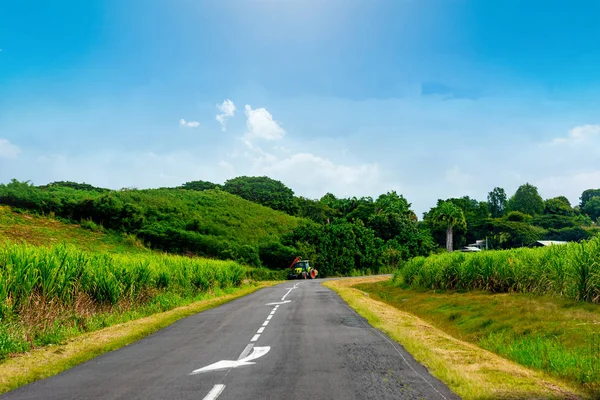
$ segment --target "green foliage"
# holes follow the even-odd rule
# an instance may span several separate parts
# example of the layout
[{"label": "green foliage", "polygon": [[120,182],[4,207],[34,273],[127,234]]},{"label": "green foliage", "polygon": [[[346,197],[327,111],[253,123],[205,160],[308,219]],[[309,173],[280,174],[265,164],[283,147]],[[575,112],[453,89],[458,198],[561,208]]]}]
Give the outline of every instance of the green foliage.
[{"label": "green foliage", "polygon": [[392,213],[397,214],[401,216],[407,216],[411,214],[410,205],[406,199],[402,195],[398,195],[394,190],[385,194],[380,195],[377,199],[375,203],[377,213]]},{"label": "green foliage", "polygon": [[463,245],[474,242],[484,236],[484,229],[485,223],[489,216],[489,211],[487,203],[478,201],[474,199],[469,198],[469,196],[465,196],[461,198],[455,198],[447,199],[462,210],[465,216],[466,226],[458,226],[453,229],[454,241],[457,248]]},{"label": "green foliage", "polygon": [[574,242],[578,242],[589,239],[593,236],[592,232],[581,227],[567,227],[560,229],[549,229],[548,231],[544,236],[544,240],[552,240]]},{"label": "green foliage", "polygon": [[497,218],[501,217],[505,214],[507,207],[507,196],[503,188],[495,187],[492,191],[488,193],[487,201],[489,212],[493,218]]},{"label": "green foliage", "polygon": [[202,191],[207,190],[215,189],[220,187],[220,185],[211,182],[200,180],[195,181],[187,182],[180,187],[180,188],[190,190]]},{"label": "green foliage", "polygon": [[[298,255],[296,249],[292,247],[283,245],[282,243],[277,241],[278,242],[271,242],[266,244],[262,244],[259,248],[259,254],[262,265],[266,265],[273,269],[284,269],[289,267],[292,262]],[[302,256],[306,258],[307,254]]]},{"label": "green foliage", "polygon": [[533,218],[534,219],[529,218],[531,224],[537,226],[541,227],[545,229],[555,229],[572,228],[581,225],[581,223],[578,219],[571,216],[562,215],[558,214],[545,214],[543,215],[539,215]]},{"label": "green foliage", "polygon": [[431,209],[429,213],[426,214],[425,218],[433,229],[444,230],[446,234],[446,248],[449,252],[453,250],[453,229],[456,227],[465,230],[467,229],[465,216],[463,210],[451,201],[444,201],[438,200],[437,206]]},{"label": "green foliage", "polygon": [[309,219],[317,223],[324,224],[329,222],[339,215],[337,211],[330,207],[326,203],[315,200],[309,199],[302,197],[295,197],[295,205],[297,210],[297,216],[303,218]]},{"label": "green foliage", "polygon": [[532,219],[531,215],[527,214],[517,211],[511,211],[503,218],[507,221],[516,222],[528,222]]},{"label": "green foliage", "polygon": [[544,214],[548,214],[568,216],[571,216],[575,213],[568,199],[563,196],[559,196],[545,201],[545,205]]},{"label": "green foliage", "polygon": [[245,199],[292,215],[296,214],[296,206],[294,200],[294,192],[279,181],[266,177],[251,177],[244,176],[227,180],[223,186],[223,190],[235,195],[237,195]]},{"label": "green foliage", "polygon": [[258,245],[266,239],[278,241],[281,235],[294,229],[300,220],[296,218],[247,201],[223,191],[215,190],[200,191],[177,189],[128,190],[104,192],[83,191],[61,186],[57,187],[37,188],[29,183],[14,181],[6,185],[0,185],[0,203],[46,215],[53,214],[76,223],[82,221],[87,228],[95,230],[100,226],[116,231],[135,235],[153,248],[176,253],[190,253],[223,259],[233,259],[252,265],[260,265]]},{"label": "green foliage", "polygon": [[600,196],[596,196],[590,198],[586,201],[585,206],[581,209],[583,213],[584,213],[590,217],[593,221],[598,221],[600,217]]},{"label": "green foliage", "polygon": [[206,291],[216,287],[239,286],[247,271],[239,264],[231,261],[222,261],[155,254],[117,255],[85,253],[72,246],[61,245],[49,248],[6,242],[0,246],[0,319],[17,313],[30,306],[33,299],[38,296],[48,302],[60,303],[67,307],[73,306],[78,298],[84,295],[98,304],[114,305],[121,300],[139,302],[158,290],[186,294],[197,291]]},{"label": "green foliage", "polygon": [[298,243],[311,254],[303,255],[303,258],[311,258],[313,266],[319,270],[320,277],[347,275],[353,270],[367,270],[378,271],[381,266],[380,252],[377,251],[384,244],[381,239],[376,238],[372,230],[365,227],[362,222],[352,223],[342,219],[338,219],[327,225],[308,224],[299,226],[287,239],[288,243]]},{"label": "green foliage", "polygon": [[595,238],[587,242],[553,246],[536,249],[525,248],[503,251],[489,251],[471,254],[457,252],[425,258],[417,257],[405,263],[395,274],[395,280],[413,287],[422,287],[430,289],[457,290],[488,290],[494,292],[527,292],[560,296],[588,302],[600,303],[600,238]]},{"label": "green foliage", "polygon": [[542,238],[545,233],[544,229],[531,225],[526,222],[511,221],[503,218],[503,219],[488,220],[486,228],[489,236],[491,236],[489,241],[492,247],[497,249],[504,248],[504,249],[509,248],[526,246]]},{"label": "green foliage", "polygon": [[40,186],[40,188],[47,188],[51,187],[58,188],[62,187],[67,188],[71,188],[77,190],[88,191],[103,192],[107,192],[111,189],[107,189],[93,186],[89,184],[83,183],[79,183],[67,181],[56,181],[58,182],[53,182],[43,186]]},{"label": "green foliage", "polygon": [[536,187],[527,183],[520,186],[508,202],[508,209],[512,211],[517,211],[534,216],[538,214],[542,214],[545,208],[545,204]]},{"label": "green foliage", "polygon": [[580,198],[580,209],[583,209],[588,201],[592,198],[595,197],[600,197],[600,189],[586,189],[582,194]]}]

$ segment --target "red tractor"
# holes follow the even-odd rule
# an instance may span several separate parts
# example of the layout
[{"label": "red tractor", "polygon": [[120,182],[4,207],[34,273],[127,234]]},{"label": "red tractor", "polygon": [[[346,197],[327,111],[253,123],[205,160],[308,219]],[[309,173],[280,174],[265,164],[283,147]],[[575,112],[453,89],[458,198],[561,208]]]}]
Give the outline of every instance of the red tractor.
[{"label": "red tractor", "polygon": [[296,257],[295,259],[289,267],[290,271],[288,277],[290,279],[315,279],[318,275],[318,271],[310,266],[309,260],[302,260],[300,257]]}]

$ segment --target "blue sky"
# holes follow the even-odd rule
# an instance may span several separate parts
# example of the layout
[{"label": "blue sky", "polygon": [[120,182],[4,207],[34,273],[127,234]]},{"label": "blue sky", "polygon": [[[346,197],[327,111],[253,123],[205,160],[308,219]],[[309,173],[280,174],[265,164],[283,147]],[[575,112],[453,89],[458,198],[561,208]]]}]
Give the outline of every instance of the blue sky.
[{"label": "blue sky", "polygon": [[58,180],[82,181],[111,188],[172,186],[198,179],[220,182],[238,175],[267,175],[283,181],[300,195],[317,198],[330,191],[339,196],[374,196],[393,189],[406,196],[420,216],[440,198],[467,195],[483,200],[494,186],[504,187],[510,195],[525,181],[537,185],[544,198],[565,194],[575,204],[584,189],[600,186],[600,26],[597,22],[600,8],[598,1],[387,0],[280,0],[62,1],[52,2],[23,0],[0,5],[0,183],[15,178],[41,184]]}]

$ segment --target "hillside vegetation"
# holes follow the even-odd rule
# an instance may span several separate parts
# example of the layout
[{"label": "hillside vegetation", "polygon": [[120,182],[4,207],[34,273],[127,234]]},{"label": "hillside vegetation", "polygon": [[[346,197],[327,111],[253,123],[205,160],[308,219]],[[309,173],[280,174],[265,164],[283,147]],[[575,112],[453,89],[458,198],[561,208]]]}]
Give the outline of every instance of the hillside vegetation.
[{"label": "hillside vegetation", "polygon": [[[224,185],[223,189],[205,182],[187,184],[180,188],[169,188],[146,190],[122,190],[116,191],[67,182],[60,182],[40,187],[24,182],[13,181],[0,187],[0,203],[41,215],[52,216],[94,231],[107,231],[134,236],[150,248],[173,253],[229,259],[253,266],[266,266],[273,269],[285,269],[296,256],[310,258],[323,276],[382,272],[413,256],[429,254],[434,247],[428,233],[419,229],[415,216],[406,200],[394,192],[382,195],[376,200],[343,200],[329,194],[322,202],[296,197],[280,183],[270,180],[263,184],[264,178],[251,179],[242,177]],[[265,205],[296,213],[297,217],[271,208]]]},{"label": "hillside vegetation", "polygon": [[11,207],[0,205],[0,243],[7,241],[15,243],[26,243],[38,246],[48,246],[60,244],[71,244],[82,250],[91,252],[126,253],[130,254],[150,251],[133,235],[104,230],[97,226],[94,231],[90,230],[88,225],[84,223],[85,228],[78,224],[66,223],[53,218],[43,217],[28,213],[14,211]]},{"label": "hillside vegetation", "polygon": [[220,190],[198,191],[179,189],[131,190],[114,191],[76,188],[60,185],[37,187],[30,184],[14,181],[7,185],[0,185],[0,203],[44,215],[52,215],[97,231],[105,229],[135,235],[150,247],[172,253],[191,254],[236,260],[254,266],[262,265],[259,258],[259,246],[268,246],[272,242],[279,242],[282,234],[290,232],[302,221],[298,218],[265,207]]}]

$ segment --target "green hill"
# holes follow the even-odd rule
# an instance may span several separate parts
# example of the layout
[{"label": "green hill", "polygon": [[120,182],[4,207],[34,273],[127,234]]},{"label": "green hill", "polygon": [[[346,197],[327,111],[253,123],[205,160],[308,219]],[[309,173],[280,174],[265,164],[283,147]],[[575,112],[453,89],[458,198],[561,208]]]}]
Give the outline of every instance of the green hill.
[{"label": "green hill", "polygon": [[[13,181],[6,185],[0,185],[0,204],[42,215],[55,217],[67,222],[78,224],[93,231],[111,231],[103,240],[114,241],[118,244],[126,240],[135,246],[135,238],[122,239],[122,234],[134,235],[148,247],[172,253],[189,254],[225,259],[231,259],[255,266],[264,265],[259,256],[261,248],[267,248],[280,241],[282,235],[291,232],[304,220],[240,198],[218,189],[202,191],[166,188],[160,189],[112,191],[90,187],[76,187],[57,185],[38,187],[23,182]],[[21,219],[19,224],[8,224],[10,232],[29,225]],[[29,228],[37,232],[48,231],[48,222],[44,222],[45,227]],[[77,236],[84,242],[83,236]]]},{"label": "green hill", "polygon": [[56,219],[20,212],[13,211],[9,206],[0,206],[0,243],[7,241],[18,243],[24,242],[36,246],[51,246],[59,244],[71,244],[76,246],[80,249],[89,252],[128,253],[150,252],[135,236],[104,231],[97,227],[95,232],[84,228],[78,224],[71,224],[62,222]]}]

